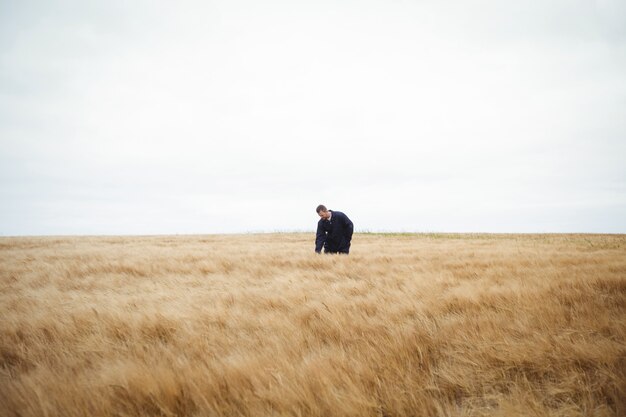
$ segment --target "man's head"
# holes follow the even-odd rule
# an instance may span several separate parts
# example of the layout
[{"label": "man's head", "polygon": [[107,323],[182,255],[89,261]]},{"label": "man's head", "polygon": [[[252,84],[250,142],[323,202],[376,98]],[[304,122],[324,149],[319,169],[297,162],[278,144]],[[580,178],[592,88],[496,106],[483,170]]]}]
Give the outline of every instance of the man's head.
[{"label": "man's head", "polygon": [[317,205],[316,211],[321,218],[325,220],[328,220],[326,219],[330,218],[331,214],[324,205],[319,205],[318,207]]}]

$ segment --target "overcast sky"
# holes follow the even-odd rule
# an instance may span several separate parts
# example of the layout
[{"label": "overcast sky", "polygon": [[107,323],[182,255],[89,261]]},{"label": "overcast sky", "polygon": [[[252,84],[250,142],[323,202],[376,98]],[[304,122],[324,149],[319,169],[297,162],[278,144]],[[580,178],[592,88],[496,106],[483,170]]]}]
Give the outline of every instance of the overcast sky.
[{"label": "overcast sky", "polygon": [[321,203],[348,214],[358,231],[475,232],[626,232],[626,2],[620,0],[462,1],[296,1],[121,1],[0,0],[0,235],[117,234],[170,234],[314,230],[318,219],[314,208]]}]

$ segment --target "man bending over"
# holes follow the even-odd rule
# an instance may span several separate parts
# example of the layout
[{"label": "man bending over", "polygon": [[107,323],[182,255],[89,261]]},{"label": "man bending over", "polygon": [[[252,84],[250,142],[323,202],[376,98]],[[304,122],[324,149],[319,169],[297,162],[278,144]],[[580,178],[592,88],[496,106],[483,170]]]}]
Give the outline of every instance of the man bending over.
[{"label": "man bending over", "polygon": [[317,228],[315,252],[319,254],[324,247],[324,253],[335,253],[348,254],[350,249],[353,232],[353,222],[343,213],[338,211],[328,210],[324,205],[320,205],[315,209],[320,218]]}]

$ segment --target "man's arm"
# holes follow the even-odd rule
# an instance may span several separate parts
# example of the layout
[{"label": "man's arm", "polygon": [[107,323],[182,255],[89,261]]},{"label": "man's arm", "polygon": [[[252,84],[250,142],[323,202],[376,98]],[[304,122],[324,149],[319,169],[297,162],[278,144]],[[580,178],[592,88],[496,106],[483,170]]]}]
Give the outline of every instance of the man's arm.
[{"label": "man's arm", "polygon": [[326,233],[324,230],[321,222],[318,222],[317,231],[316,233],[315,250],[316,253],[321,253],[321,251],[323,247],[326,240]]}]

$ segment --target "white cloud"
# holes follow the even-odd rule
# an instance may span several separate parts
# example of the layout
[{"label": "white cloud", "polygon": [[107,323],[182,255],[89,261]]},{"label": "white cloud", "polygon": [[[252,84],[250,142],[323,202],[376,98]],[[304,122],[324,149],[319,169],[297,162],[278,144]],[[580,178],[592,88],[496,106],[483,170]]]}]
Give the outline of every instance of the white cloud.
[{"label": "white cloud", "polygon": [[0,215],[0,234],[237,232],[255,230],[313,229],[316,217],[312,209],[321,202],[349,213],[360,229],[468,231],[573,231],[626,232],[626,177],[622,161],[626,148],[626,8],[619,1],[503,2],[251,2],[120,2],[94,3],[61,1],[5,5],[0,15]]}]

